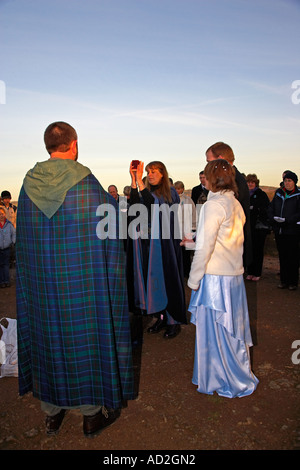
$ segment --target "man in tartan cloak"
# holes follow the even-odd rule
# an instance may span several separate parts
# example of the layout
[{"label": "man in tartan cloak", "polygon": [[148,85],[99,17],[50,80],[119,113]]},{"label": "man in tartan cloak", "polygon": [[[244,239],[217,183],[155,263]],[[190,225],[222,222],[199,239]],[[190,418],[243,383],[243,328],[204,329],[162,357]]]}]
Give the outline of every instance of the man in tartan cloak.
[{"label": "man in tartan cloak", "polygon": [[[57,434],[67,408],[80,408],[83,415],[83,431],[86,436],[93,436],[114,421],[119,416],[122,405],[126,400],[134,398],[133,375],[129,318],[127,298],[124,251],[122,241],[118,239],[118,222],[117,203],[103,188],[88,168],[77,162],[78,152],[76,131],[67,123],[58,122],[48,125],[44,135],[45,145],[51,159],[36,164],[26,175],[19,195],[16,251],[17,259],[17,304],[19,387],[20,396],[31,391],[41,402],[42,408],[46,413],[46,430],[48,434]],[[100,219],[96,209],[103,204],[108,204],[115,209],[116,216],[112,232],[116,237],[99,237],[96,232]]]}]

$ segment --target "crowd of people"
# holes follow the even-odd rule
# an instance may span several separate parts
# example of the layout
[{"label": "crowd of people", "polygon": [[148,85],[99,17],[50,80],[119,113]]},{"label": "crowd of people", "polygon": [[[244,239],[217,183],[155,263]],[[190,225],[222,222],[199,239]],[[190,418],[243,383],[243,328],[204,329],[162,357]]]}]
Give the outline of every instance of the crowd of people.
[{"label": "crowd of people", "polygon": [[14,250],[16,239],[16,223],[17,207],[11,203],[11,195],[9,191],[6,190],[1,192],[0,209],[0,287],[3,288],[10,287],[11,285],[9,271],[10,267],[15,261],[15,250]]},{"label": "crowd of people", "polygon": [[[268,232],[274,231],[280,262],[280,288],[297,289],[299,272],[300,194],[297,175],[289,169],[283,173],[283,181],[271,201],[261,188],[256,174],[243,175],[236,169],[234,152],[228,144],[217,142],[206,150],[206,166],[199,174],[200,184],[192,189],[191,197],[186,195],[183,181],[173,183],[163,162],[154,160],[145,166],[143,161],[132,161],[129,167],[131,185],[124,187],[122,199],[115,185],[110,185],[106,192],[88,168],[78,162],[78,140],[76,130],[66,122],[54,122],[44,132],[45,145],[50,157],[26,173],[18,202],[18,217],[16,225],[16,208],[10,204],[9,193],[4,190],[0,210],[1,256],[1,286],[7,284],[7,250],[16,243],[16,277],[19,371],[19,388],[21,396],[30,391],[39,399],[46,414],[46,430],[49,435],[58,433],[67,409],[78,408],[82,411],[84,436],[93,436],[118,419],[125,402],[135,398],[133,383],[132,346],[129,311],[141,316],[150,314],[154,320],[147,332],[154,335],[164,330],[163,339],[174,339],[181,331],[181,324],[188,324],[187,311],[191,313],[191,322],[196,326],[194,364],[192,380],[199,392],[229,397],[244,397],[254,392],[259,381],[251,369],[249,352],[252,342],[244,279],[257,282],[261,278],[265,242]],[[132,223],[138,236],[120,237],[118,217],[112,218],[114,236],[99,237],[95,228],[99,222],[98,207],[106,204],[127,213],[127,227]],[[191,289],[190,304],[186,305],[185,284]],[[140,217],[141,213],[147,214],[145,224]],[[164,225],[167,219],[167,237]]]}]

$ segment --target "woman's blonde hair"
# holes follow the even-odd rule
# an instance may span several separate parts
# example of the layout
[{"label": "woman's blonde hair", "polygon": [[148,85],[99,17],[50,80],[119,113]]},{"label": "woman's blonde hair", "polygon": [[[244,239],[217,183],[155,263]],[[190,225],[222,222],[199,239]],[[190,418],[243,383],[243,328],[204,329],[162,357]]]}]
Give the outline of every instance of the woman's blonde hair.
[{"label": "woman's blonde hair", "polygon": [[[150,169],[157,169],[161,173],[162,177],[161,181],[159,185],[155,190],[155,193],[159,198],[161,195],[166,202],[172,202],[170,184],[168,173],[167,170],[165,166],[162,162],[158,161],[153,161],[149,163],[148,163],[145,169],[146,173]],[[147,177],[146,181],[146,185],[145,185],[149,190],[151,189],[150,184]]]},{"label": "woman's blonde hair", "polygon": [[205,177],[209,181],[211,188],[212,192],[227,191],[233,191],[237,197],[238,193],[238,189],[235,180],[235,170],[233,166],[225,160],[221,159],[219,159],[208,162],[204,170]]}]

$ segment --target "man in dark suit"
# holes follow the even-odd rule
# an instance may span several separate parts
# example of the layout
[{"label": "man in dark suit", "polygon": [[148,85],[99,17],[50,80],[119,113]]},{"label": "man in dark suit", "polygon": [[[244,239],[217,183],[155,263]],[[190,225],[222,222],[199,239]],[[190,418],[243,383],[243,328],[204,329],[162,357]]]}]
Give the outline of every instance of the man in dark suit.
[{"label": "man in dark suit", "polygon": [[205,181],[206,181],[204,173],[202,170],[199,174],[200,184],[192,188],[191,198],[196,206],[198,203],[202,204],[206,201],[207,197],[208,191],[205,186]]},{"label": "man in dark suit", "polygon": [[238,170],[234,164],[235,157],[233,151],[229,145],[223,142],[217,142],[208,148],[206,152],[206,158],[207,162],[221,158],[227,161],[235,168],[236,178],[236,182],[238,189],[238,199],[243,208],[246,218],[246,222],[244,228],[244,267],[247,268],[250,264],[252,260],[252,247],[250,225],[250,197],[249,190],[248,186],[244,177]]}]

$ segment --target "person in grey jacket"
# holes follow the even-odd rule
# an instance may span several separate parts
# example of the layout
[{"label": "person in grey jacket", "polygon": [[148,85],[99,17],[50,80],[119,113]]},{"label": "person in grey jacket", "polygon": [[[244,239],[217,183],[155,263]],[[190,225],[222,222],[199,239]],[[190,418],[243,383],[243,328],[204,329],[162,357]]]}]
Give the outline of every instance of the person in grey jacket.
[{"label": "person in grey jacket", "polygon": [[0,284],[1,288],[10,287],[9,271],[10,257],[10,251],[12,244],[15,244],[16,240],[16,229],[10,221],[6,219],[6,213],[4,207],[0,206]]}]

